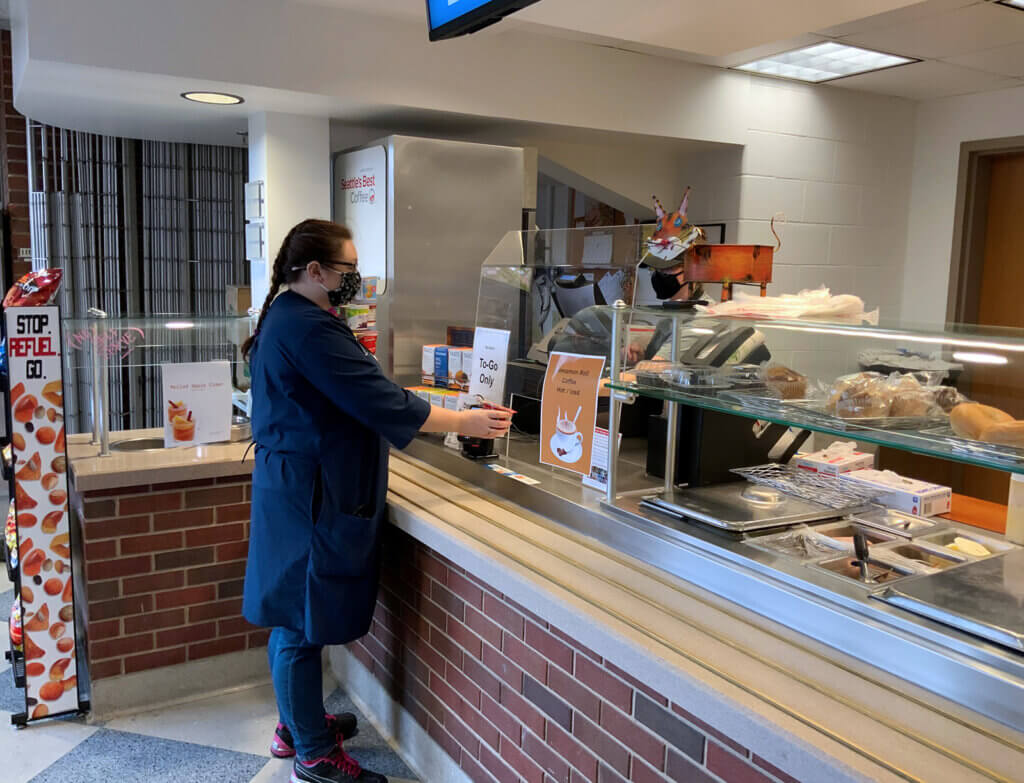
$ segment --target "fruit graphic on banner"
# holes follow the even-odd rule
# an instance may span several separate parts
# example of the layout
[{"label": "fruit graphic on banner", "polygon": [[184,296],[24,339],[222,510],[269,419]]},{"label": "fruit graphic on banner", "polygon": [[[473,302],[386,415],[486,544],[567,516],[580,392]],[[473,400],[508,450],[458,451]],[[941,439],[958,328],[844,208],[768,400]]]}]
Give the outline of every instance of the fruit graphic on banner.
[{"label": "fruit graphic on banner", "polygon": [[[13,425],[11,439],[14,451],[14,497],[17,549],[20,572],[20,609],[26,678],[26,721],[79,711],[73,601],[73,569],[68,512],[68,490],[66,470],[60,318],[57,306],[10,306],[5,310],[11,389],[10,400]],[[51,269],[50,273],[22,281],[7,296],[16,301],[50,300],[55,293],[60,271]]]}]

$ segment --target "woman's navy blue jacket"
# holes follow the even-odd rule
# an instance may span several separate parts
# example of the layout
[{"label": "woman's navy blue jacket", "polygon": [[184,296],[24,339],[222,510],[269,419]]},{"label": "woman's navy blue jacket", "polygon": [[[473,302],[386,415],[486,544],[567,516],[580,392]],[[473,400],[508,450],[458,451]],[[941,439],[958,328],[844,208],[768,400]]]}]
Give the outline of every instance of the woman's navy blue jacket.
[{"label": "woman's navy blue jacket", "polygon": [[313,644],[341,644],[363,636],[369,628],[378,588],[380,535],[386,516],[388,442],[403,449],[423,425],[431,409],[427,403],[393,383],[343,322],[295,292],[284,292],[271,304],[250,354],[253,438],[255,443],[249,552],[244,591],[243,615],[254,625],[299,630]]}]

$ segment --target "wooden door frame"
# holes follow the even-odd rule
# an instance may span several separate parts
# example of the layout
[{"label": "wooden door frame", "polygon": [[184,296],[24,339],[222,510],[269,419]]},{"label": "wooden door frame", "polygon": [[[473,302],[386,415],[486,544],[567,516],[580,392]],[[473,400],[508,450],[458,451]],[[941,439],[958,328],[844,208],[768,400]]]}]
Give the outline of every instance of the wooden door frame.
[{"label": "wooden door frame", "polygon": [[948,323],[976,323],[983,266],[991,164],[992,158],[1003,155],[1024,152],[1024,136],[975,141],[963,142],[960,147],[955,214],[946,317]]}]

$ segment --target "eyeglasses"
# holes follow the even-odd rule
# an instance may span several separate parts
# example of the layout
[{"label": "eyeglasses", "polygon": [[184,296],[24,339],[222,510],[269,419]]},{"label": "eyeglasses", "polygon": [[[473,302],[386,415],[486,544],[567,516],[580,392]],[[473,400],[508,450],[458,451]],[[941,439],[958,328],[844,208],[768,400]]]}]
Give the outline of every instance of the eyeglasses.
[{"label": "eyeglasses", "polygon": [[[358,267],[356,262],[339,261],[335,262],[333,261],[329,263],[321,263],[321,267],[338,273],[342,274],[354,271]],[[292,267],[292,271],[298,271],[308,269],[308,264],[303,266],[298,266]]]}]

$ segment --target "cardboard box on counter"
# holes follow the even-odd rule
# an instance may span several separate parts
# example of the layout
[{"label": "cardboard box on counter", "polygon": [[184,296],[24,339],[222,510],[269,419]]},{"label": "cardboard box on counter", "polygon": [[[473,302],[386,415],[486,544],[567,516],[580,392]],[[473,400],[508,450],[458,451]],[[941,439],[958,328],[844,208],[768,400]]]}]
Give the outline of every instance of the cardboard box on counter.
[{"label": "cardboard box on counter", "polygon": [[891,471],[869,470],[859,470],[839,475],[840,480],[866,487],[883,490],[885,492],[877,498],[877,502],[887,507],[922,516],[933,516],[949,512],[951,508],[951,488],[901,476]]},{"label": "cardboard box on counter", "polygon": [[251,305],[251,288],[246,286],[237,286],[229,285],[225,287],[227,300],[226,305],[227,313],[233,315],[247,315]]},{"label": "cardboard box on counter", "polygon": [[469,377],[472,370],[472,348],[449,347],[448,352],[449,371],[448,382],[448,387],[455,390],[468,391],[469,385]]},{"label": "cardboard box on counter", "polygon": [[874,468],[874,455],[852,449],[838,449],[831,447],[814,452],[798,453],[793,459],[792,464],[798,468],[823,475],[834,476],[858,470]]},{"label": "cardboard box on counter", "polygon": [[[423,345],[421,364],[421,383],[428,386],[447,387],[447,346],[438,344]],[[439,365],[443,368],[444,374],[440,377],[436,376]],[[443,353],[443,358],[438,357]]]}]

